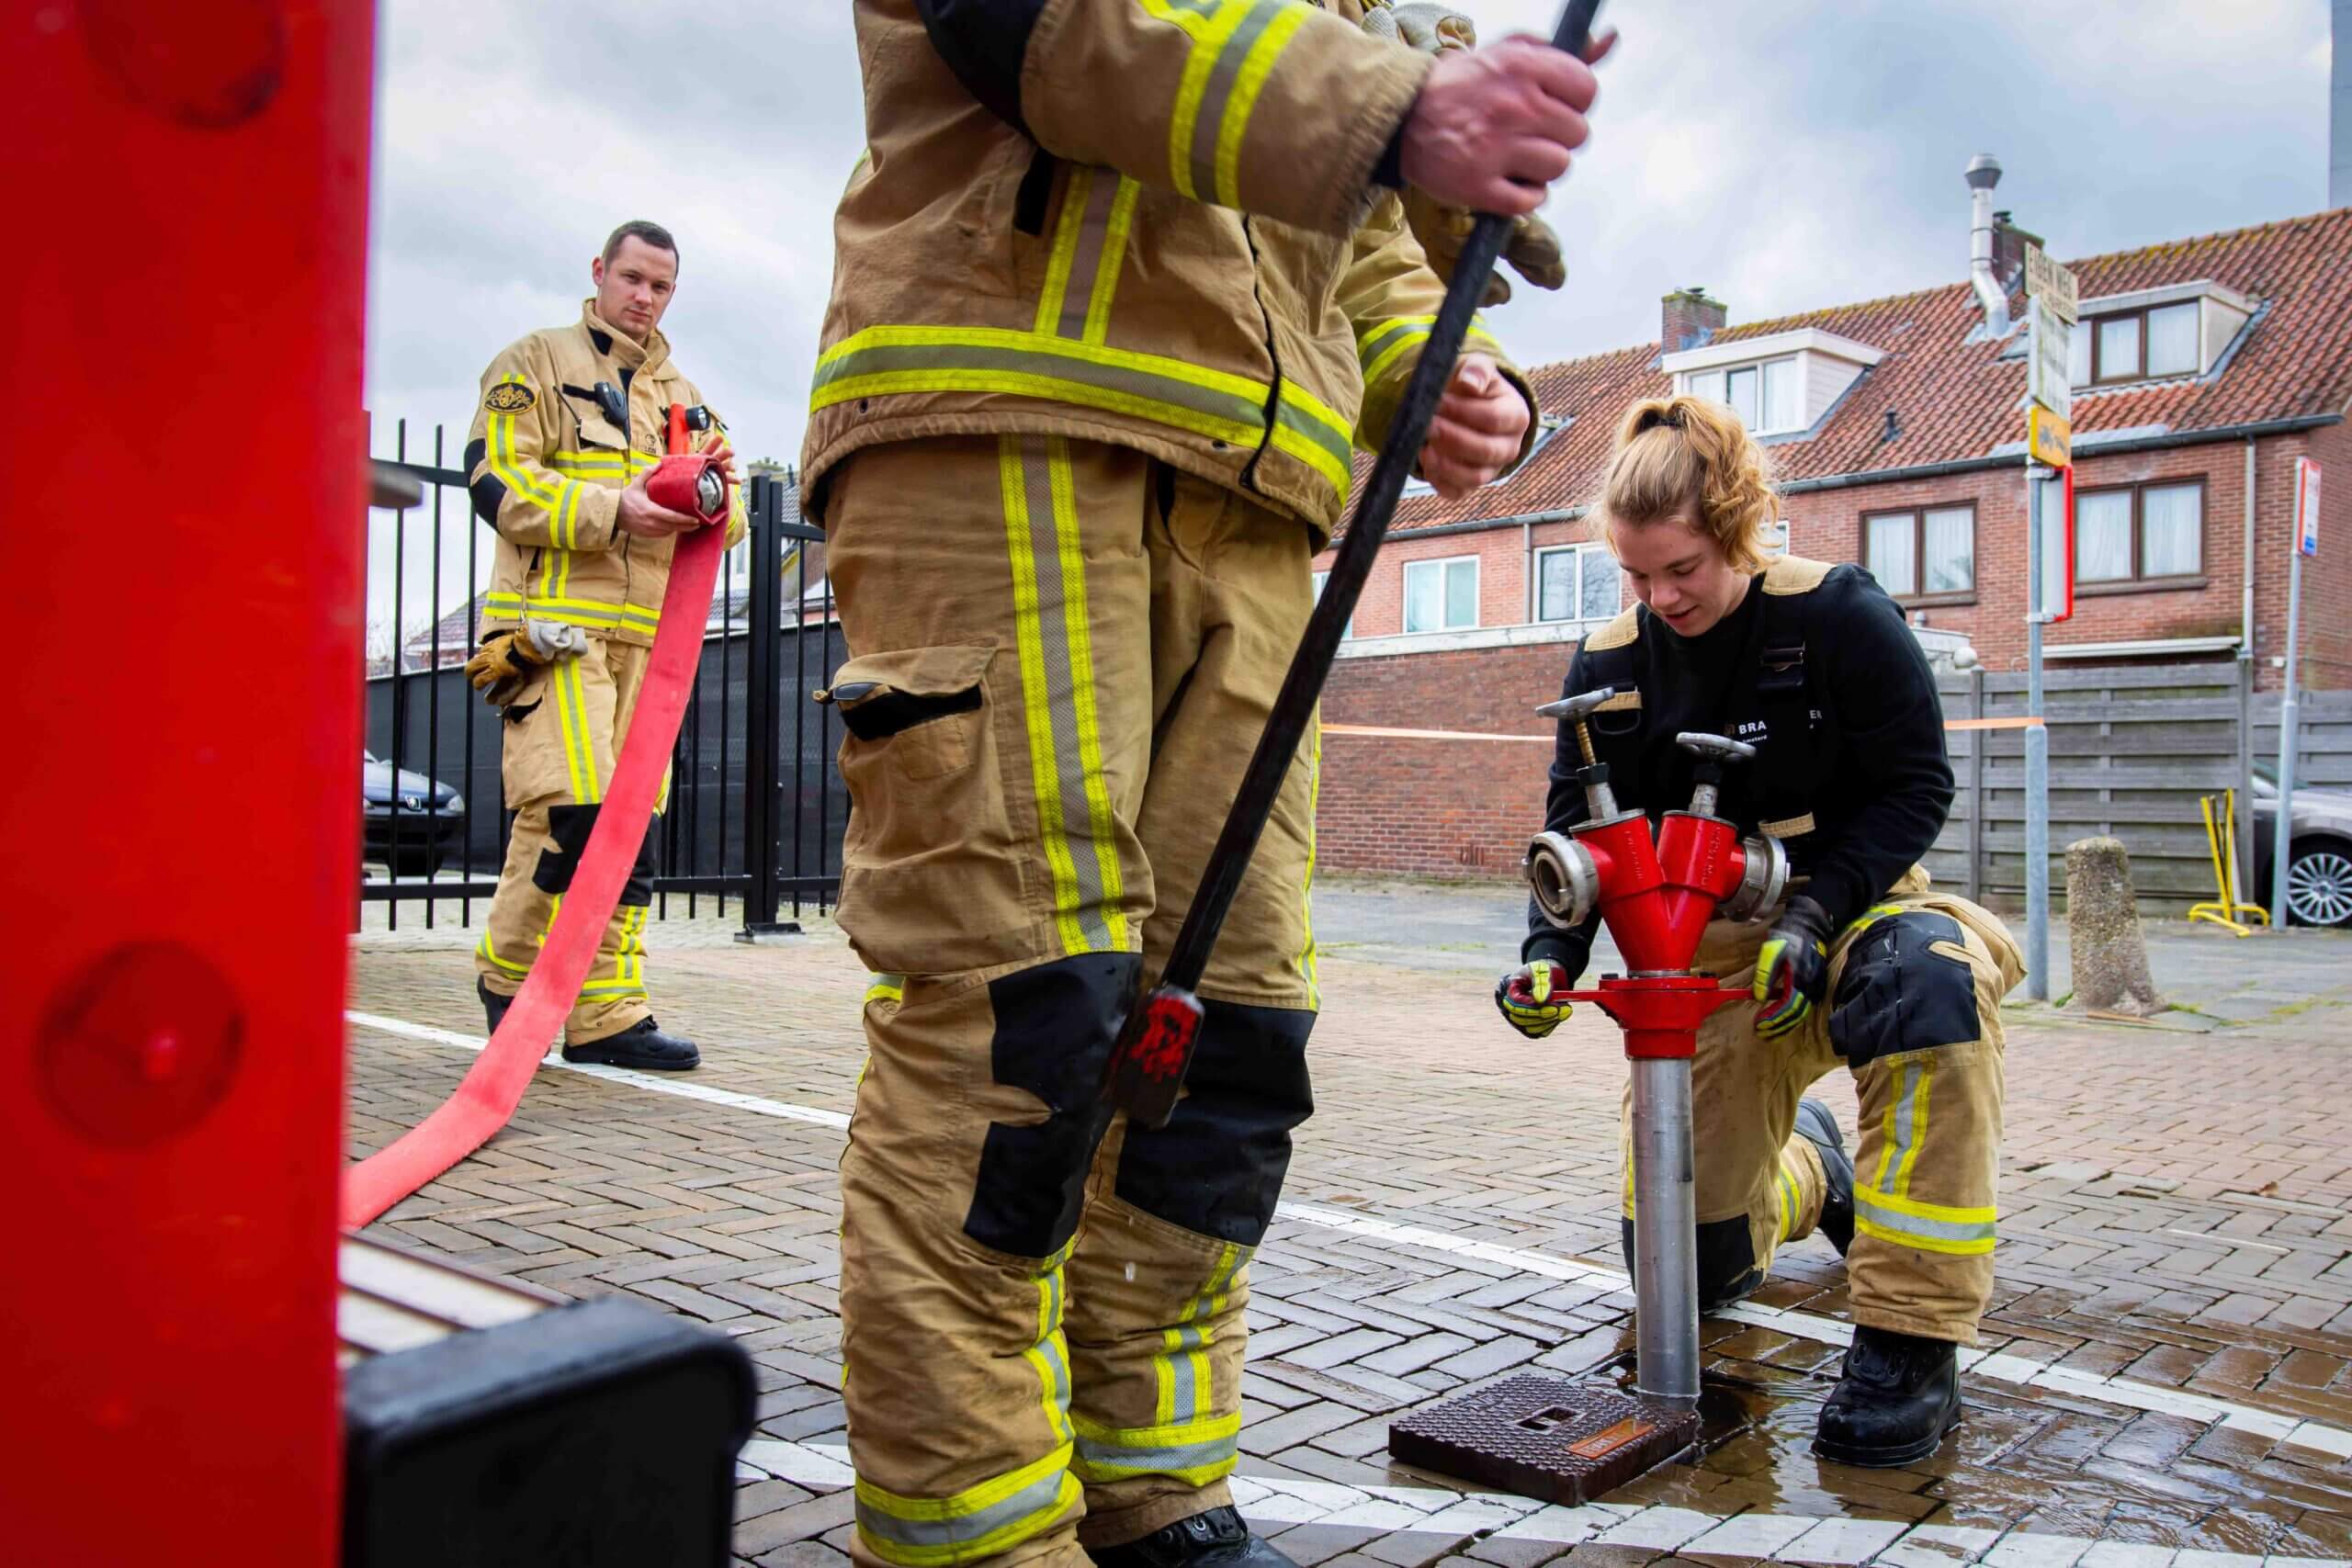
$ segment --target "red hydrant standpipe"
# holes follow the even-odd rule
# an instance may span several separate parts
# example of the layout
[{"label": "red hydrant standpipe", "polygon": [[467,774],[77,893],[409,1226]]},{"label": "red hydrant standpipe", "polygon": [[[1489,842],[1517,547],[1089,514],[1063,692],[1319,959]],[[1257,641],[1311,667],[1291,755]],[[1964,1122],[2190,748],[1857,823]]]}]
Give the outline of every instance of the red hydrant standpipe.
[{"label": "red hydrant standpipe", "polygon": [[1654,840],[1645,813],[1619,811],[1589,739],[1588,719],[1614,692],[1604,687],[1538,709],[1573,725],[1586,763],[1577,775],[1587,791],[1589,817],[1568,839],[1546,831],[1531,843],[1526,870],[1540,908],[1565,930],[1581,925],[1597,906],[1631,973],[1603,976],[1598,989],[1565,993],[1569,999],[1593,1001],[1621,1025],[1633,1074],[1634,1255],[1637,1308],[1637,1393],[1658,1400],[1696,1401],[1699,1387],[1690,1071],[1698,1028],[1713,1012],[1747,994],[1690,969],[1706,926],[1713,919],[1752,919],[1776,904],[1788,876],[1785,853],[1775,839],[1741,837],[1713,812],[1723,765],[1754,758],[1753,747],[1718,735],[1679,733],[1677,742],[1699,758],[1698,784],[1689,811],[1667,813]]},{"label": "red hydrant standpipe", "polygon": [[650,497],[668,509],[692,515],[707,525],[723,522],[728,513],[729,486],[714,456],[688,450],[688,430],[708,429],[709,416],[704,408],[673,404],[668,412],[667,453],[650,476],[646,484]]}]

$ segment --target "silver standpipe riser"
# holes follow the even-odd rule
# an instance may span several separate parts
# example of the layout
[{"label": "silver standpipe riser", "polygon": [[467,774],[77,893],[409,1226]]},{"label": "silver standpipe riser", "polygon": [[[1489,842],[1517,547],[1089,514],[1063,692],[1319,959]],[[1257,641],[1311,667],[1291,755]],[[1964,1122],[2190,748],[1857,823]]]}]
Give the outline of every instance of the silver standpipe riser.
[{"label": "silver standpipe riser", "polygon": [[1655,1398],[1695,1402],[1700,1391],[1690,1062],[1680,1058],[1642,1058],[1632,1061],[1634,1181],[1634,1249],[1637,1303],[1636,1392]]}]

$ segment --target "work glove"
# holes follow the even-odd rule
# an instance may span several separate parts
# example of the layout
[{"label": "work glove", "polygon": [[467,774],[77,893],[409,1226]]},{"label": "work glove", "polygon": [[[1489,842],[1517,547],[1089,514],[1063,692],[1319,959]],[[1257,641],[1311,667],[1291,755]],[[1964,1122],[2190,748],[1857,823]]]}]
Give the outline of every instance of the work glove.
[{"label": "work glove", "polygon": [[1511,1026],[1529,1038],[1540,1039],[1548,1035],[1572,1013],[1571,1004],[1558,998],[1574,986],[1576,977],[1564,965],[1549,959],[1537,959],[1502,976],[1496,984],[1495,998],[1499,1012]]},{"label": "work glove", "polygon": [[500,630],[486,635],[478,652],[468,660],[463,668],[469,682],[492,705],[503,707],[511,705],[535,674],[548,662],[526,635],[517,631]]},{"label": "work glove", "polygon": [[1774,925],[1759,951],[1750,993],[1761,1006],[1756,1019],[1757,1032],[1766,1038],[1776,1038],[1794,1029],[1806,1018],[1826,991],[1832,921],[1826,910],[1813,898],[1801,895],[1790,900],[1780,920]]},{"label": "work glove", "polygon": [[[1362,23],[1364,30],[1429,54],[1474,49],[1476,43],[1476,25],[1467,16],[1429,0],[1408,0],[1405,3],[1369,5]],[[1400,194],[1408,226],[1424,251],[1430,269],[1448,286],[1476,218],[1468,209],[1448,206],[1410,186]],[[1567,273],[1557,232],[1531,213],[1514,220],[1501,255],[1527,282],[1549,291],[1562,288]],[[1498,272],[1489,277],[1481,307],[1498,306],[1511,298],[1511,287]]]}]

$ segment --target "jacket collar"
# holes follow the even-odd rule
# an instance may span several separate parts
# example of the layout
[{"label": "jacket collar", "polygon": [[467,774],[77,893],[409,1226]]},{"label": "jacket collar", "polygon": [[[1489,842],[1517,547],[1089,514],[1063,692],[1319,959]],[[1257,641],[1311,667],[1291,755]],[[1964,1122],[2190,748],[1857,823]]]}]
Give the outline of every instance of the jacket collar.
[{"label": "jacket collar", "polygon": [[648,375],[661,371],[666,366],[670,351],[667,340],[656,327],[648,343],[641,345],[605,322],[595,312],[594,297],[583,301],[580,326],[596,352],[634,375]]}]

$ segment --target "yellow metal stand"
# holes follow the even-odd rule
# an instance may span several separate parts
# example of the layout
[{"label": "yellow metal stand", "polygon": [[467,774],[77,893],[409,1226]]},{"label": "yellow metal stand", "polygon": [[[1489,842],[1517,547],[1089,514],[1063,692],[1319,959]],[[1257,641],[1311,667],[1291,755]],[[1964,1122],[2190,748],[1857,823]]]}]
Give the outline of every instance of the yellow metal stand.
[{"label": "yellow metal stand", "polygon": [[2225,791],[2220,795],[2202,795],[2200,803],[2216,877],[2219,902],[2198,903],[2187,916],[2191,922],[2201,920],[2219,925],[2241,939],[2252,934],[2251,927],[2241,922],[2240,917],[2249,917],[2267,926],[2269,913],[2260,906],[2239,902],[2235,887],[2235,845],[2234,791]]}]

